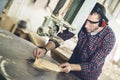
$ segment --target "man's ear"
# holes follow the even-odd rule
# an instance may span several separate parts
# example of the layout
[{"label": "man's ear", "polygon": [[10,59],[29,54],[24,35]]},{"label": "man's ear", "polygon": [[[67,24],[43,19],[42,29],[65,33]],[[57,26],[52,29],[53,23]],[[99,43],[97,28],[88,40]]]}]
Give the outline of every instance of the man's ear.
[{"label": "man's ear", "polygon": [[101,19],[99,23],[100,28],[101,27],[105,27],[107,24],[107,22],[103,19]]}]

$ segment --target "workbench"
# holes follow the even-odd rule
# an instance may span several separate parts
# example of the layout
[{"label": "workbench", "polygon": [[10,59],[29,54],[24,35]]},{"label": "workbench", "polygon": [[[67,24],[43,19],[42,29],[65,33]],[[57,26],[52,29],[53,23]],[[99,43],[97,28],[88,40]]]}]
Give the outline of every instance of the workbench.
[{"label": "workbench", "polygon": [[[50,71],[49,70],[37,69],[32,66],[33,61],[34,63],[33,53],[33,49],[37,47],[36,46],[30,42],[21,38],[20,38],[9,32],[4,30],[0,29],[0,80],[81,80],[74,75],[70,73],[67,74],[65,73]],[[48,61],[57,62],[51,58],[52,57],[47,56],[44,58],[50,60]]]}]

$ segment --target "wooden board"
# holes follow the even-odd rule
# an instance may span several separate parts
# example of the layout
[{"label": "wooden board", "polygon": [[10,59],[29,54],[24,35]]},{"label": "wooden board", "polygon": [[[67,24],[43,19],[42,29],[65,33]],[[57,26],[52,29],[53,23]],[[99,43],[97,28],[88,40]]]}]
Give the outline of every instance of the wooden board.
[{"label": "wooden board", "polygon": [[36,59],[34,63],[33,62],[33,66],[41,69],[47,69],[52,71],[59,72],[61,71],[61,69],[58,65],[51,62],[47,60],[43,59]]}]

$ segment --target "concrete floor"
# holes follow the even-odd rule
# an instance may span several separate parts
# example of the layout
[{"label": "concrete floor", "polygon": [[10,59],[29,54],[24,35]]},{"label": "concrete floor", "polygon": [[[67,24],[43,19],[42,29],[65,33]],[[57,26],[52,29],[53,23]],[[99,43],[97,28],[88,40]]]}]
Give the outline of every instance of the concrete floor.
[{"label": "concrete floor", "polygon": [[98,80],[112,80],[110,77],[103,73],[102,73],[99,78]]}]

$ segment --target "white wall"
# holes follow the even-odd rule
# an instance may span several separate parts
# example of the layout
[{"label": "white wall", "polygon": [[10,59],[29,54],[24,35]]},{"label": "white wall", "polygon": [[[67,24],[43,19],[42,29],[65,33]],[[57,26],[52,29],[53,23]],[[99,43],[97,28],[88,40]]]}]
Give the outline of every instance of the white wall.
[{"label": "white wall", "polygon": [[[87,18],[89,14],[93,8],[95,4],[97,1],[98,0],[85,0],[83,4],[75,18],[72,23],[72,26],[76,28],[76,30],[77,31],[73,32],[77,34],[81,28]],[[89,5],[89,6],[88,7],[88,5]]]},{"label": "white wall", "polygon": [[13,4],[12,4],[10,9],[8,13],[9,16],[15,17],[15,18],[17,21],[22,20],[28,21],[27,22],[27,29],[31,30],[36,32],[38,28],[42,23],[44,20],[44,16],[49,16],[51,15],[51,11],[49,10],[54,10],[55,7],[58,1],[59,0],[50,0],[50,2],[49,7],[51,8],[46,7],[48,8],[43,8],[45,7],[48,0],[36,0],[35,4],[34,2],[33,4],[32,0],[14,0]]}]

